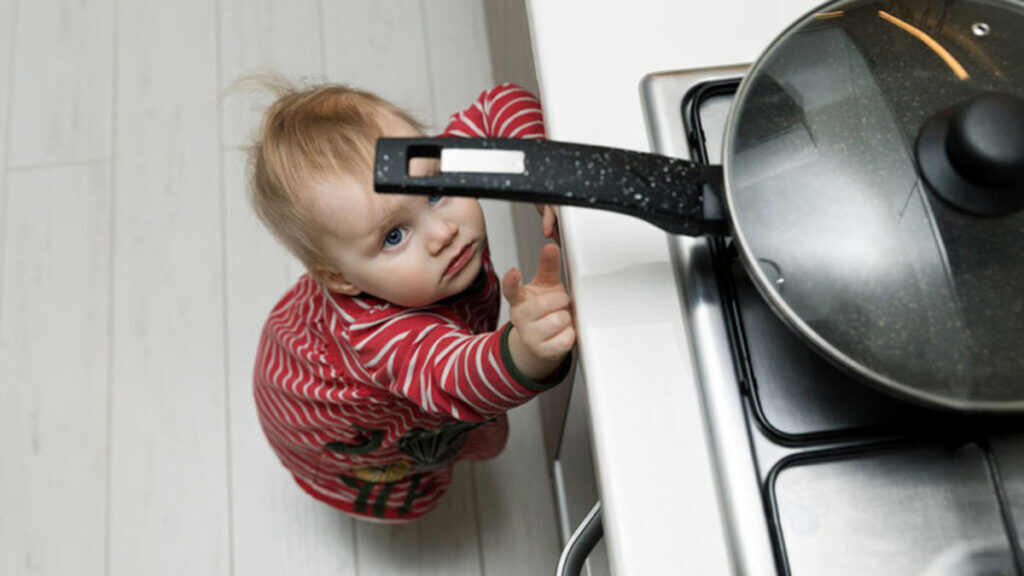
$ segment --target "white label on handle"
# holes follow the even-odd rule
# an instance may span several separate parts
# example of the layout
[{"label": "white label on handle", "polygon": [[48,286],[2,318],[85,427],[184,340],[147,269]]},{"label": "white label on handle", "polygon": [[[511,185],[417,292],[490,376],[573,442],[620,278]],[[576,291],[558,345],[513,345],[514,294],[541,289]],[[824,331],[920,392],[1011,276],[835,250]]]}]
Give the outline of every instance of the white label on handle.
[{"label": "white label on handle", "polygon": [[441,172],[503,173],[508,174],[521,174],[525,172],[525,153],[521,151],[508,150],[447,148],[441,150]]}]

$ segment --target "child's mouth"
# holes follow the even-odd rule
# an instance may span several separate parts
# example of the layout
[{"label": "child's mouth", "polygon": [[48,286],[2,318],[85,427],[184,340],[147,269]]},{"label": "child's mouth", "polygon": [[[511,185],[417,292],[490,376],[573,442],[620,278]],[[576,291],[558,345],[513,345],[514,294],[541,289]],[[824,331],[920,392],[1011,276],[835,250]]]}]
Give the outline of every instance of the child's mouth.
[{"label": "child's mouth", "polygon": [[470,261],[474,253],[473,247],[474,243],[471,242],[462,249],[450,263],[444,273],[445,278],[453,276],[463,269]]}]

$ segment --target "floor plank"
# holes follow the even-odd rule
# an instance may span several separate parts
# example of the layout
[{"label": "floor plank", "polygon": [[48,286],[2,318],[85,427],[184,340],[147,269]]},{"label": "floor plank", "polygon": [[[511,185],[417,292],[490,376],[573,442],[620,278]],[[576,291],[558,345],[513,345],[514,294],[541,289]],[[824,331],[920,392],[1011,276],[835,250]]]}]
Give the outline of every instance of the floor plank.
[{"label": "floor plank", "polygon": [[0,451],[6,464],[0,469],[0,574],[100,576],[106,571],[108,344],[110,274],[111,196],[109,161],[84,165],[9,173],[7,222],[2,230],[7,251],[0,270],[5,298],[0,314],[0,415],[5,432],[0,435]]},{"label": "floor plank", "polygon": [[[10,125],[10,94],[13,90],[12,84],[11,71],[14,49],[16,41],[16,19],[14,0],[0,0],[0,28],[6,35],[0,42],[0,263],[2,263],[5,254],[3,229],[6,229],[6,198],[7,181],[6,176],[8,160],[9,141],[11,136]],[[2,310],[4,297],[3,282],[0,282],[0,310]],[[4,320],[0,312],[0,324]]]},{"label": "floor plank", "polygon": [[[108,340],[110,271],[110,36],[112,20],[109,1],[78,7],[65,2],[43,4],[0,2],[0,22],[10,27],[0,46],[0,159],[0,268],[0,418],[6,424],[0,450],[8,464],[0,474],[0,505],[6,521],[0,521],[0,574],[105,574],[106,570]],[[100,162],[34,170],[8,170],[12,164],[27,165],[103,157]],[[67,26],[67,18],[78,18],[89,23],[88,29]]]},{"label": "floor plank", "polygon": [[431,73],[426,51],[421,5],[411,2],[367,2],[360,0],[338,0],[324,3],[324,38],[326,74],[334,81],[350,84],[376,93],[413,114],[415,118],[429,125],[435,116],[431,84]]},{"label": "floor plank", "polygon": [[199,574],[217,576],[229,574],[231,559],[228,506],[223,285],[217,95],[216,14],[212,3],[195,0],[117,4],[115,176],[115,299],[111,467],[111,574],[115,576]]},{"label": "floor plank", "polygon": [[55,0],[42,2],[18,2],[16,41],[14,51],[12,107],[19,112],[11,118],[13,131],[19,135],[18,144],[10,150],[10,165],[21,166],[109,158],[111,151],[111,80],[113,57],[113,0]]},{"label": "floor plank", "polygon": [[486,24],[482,2],[478,0],[420,0],[423,8],[426,47],[431,75],[432,98],[435,114],[432,120],[436,132],[446,127],[450,115],[469,106],[482,91],[492,86],[494,82],[486,33]]},{"label": "floor plank", "polygon": [[254,138],[263,111],[273,100],[272,94],[255,89],[251,84],[236,84],[239,80],[272,72],[294,81],[323,79],[324,71],[320,0],[295,0],[285,3],[278,0],[220,0],[220,15],[221,86],[222,94],[222,141],[225,146],[239,147],[249,145]]}]

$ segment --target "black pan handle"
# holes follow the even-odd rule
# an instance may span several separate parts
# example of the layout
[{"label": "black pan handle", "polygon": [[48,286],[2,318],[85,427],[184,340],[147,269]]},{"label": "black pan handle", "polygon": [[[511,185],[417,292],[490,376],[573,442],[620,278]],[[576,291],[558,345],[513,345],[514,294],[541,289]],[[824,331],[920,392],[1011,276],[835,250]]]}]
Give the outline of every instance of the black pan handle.
[{"label": "black pan handle", "polygon": [[[580,206],[613,211],[640,218],[672,233],[693,236],[726,233],[728,228],[722,196],[722,166],[707,166],[665,156],[611,148],[543,140],[456,138],[380,138],[377,142],[374,187],[378,193],[472,196],[534,203]],[[441,173],[435,176],[412,177],[407,173],[411,158],[441,158]],[[459,151],[478,150],[456,172],[450,169]],[[488,156],[512,162],[500,167],[486,167]]]}]

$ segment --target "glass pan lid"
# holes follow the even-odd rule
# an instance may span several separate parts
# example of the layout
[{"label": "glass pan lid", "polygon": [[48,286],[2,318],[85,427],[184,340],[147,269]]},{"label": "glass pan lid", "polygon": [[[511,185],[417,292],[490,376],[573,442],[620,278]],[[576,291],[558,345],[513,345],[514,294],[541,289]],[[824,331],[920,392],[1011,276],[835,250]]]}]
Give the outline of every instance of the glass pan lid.
[{"label": "glass pan lid", "polygon": [[955,104],[992,91],[1024,97],[1024,7],[1019,1],[969,1],[847,1],[827,5],[787,30],[767,51],[744,81],[727,129],[724,161],[728,201],[737,245],[764,296],[800,334],[842,366],[891,391],[927,404],[970,410],[1024,411],[1024,210],[999,217],[972,216],[946,204],[930,191],[915,168],[914,143],[926,120]]}]

